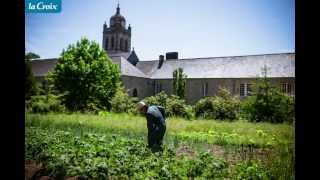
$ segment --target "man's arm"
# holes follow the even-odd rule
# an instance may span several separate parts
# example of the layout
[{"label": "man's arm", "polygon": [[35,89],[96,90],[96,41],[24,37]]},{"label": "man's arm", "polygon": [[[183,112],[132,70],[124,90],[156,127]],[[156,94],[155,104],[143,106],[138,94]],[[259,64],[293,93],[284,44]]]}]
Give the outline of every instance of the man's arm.
[{"label": "man's arm", "polygon": [[165,115],[166,117],[165,112],[165,111],[164,107],[160,106],[157,106],[157,107],[161,113],[163,117],[163,119],[166,119]]}]

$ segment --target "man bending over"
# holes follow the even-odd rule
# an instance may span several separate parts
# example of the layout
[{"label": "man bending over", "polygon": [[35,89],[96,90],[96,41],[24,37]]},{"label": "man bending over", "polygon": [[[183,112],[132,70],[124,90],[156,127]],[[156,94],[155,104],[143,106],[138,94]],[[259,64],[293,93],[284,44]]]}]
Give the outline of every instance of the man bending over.
[{"label": "man bending over", "polygon": [[137,105],[138,111],[146,116],[147,121],[148,135],[148,146],[153,152],[157,151],[162,150],[162,141],[166,130],[165,115],[165,111],[163,107],[159,106],[150,106],[146,105],[143,101],[140,101]]}]

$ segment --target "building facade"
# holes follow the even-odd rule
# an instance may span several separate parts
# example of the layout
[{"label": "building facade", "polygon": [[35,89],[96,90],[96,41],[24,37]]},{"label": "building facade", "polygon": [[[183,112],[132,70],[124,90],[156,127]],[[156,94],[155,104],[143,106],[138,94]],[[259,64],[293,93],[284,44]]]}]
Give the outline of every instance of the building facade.
[{"label": "building facade", "polygon": [[[250,95],[251,87],[258,77],[263,77],[262,70],[267,68],[267,77],[270,78],[271,83],[279,87],[282,91],[294,96],[295,94],[295,53],[266,54],[258,55],[219,57],[179,59],[177,52],[166,53],[166,56],[160,54],[159,59],[153,60],[140,60],[134,50],[131,46],[131,26],[126,27],[126,19],[120,13],[119,4],[116,10],[116,14],[111,17],[108,25],[104,22],[103,31],[102,47],[115,64],[119,66],[121,73],[122,82],[129,95],[142,99],[146,97],[154,95],[164,90],[168,94],[173,94],[173,71],[181,67],[187,76],[185,95],[186,103],[193,104],[205,96],[214,96],[217,94],[219,87],[225,87],[234,95],[238,96],[242,99]],[[58,59],[41,59],[32,61],[32,70],[35,76],[38,80],[43,81],[48,72],[53,69],[58,61]]]}]

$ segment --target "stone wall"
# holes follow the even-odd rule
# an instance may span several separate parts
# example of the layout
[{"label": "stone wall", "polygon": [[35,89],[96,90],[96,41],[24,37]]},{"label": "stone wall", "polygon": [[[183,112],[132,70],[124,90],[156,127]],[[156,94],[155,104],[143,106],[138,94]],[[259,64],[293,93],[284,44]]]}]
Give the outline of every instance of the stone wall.
[{"label": "stone wall", "polygon": [[[199,99],[203,98],[203,90],[202,88],[203,84],[208,83],[208,92],[207,96],[215,96],[217,93],[220,86],[223,86],[227,88],[234,95],[240,96],[240,84],[243,83],[249,83],[253,84],[256,79],[254,78],[222,78],[218,79],[187,79],[186,86],[185,96],[187,104],[192,104],[196,103]],[[271,78],[271,83],[276,85],[280,88],[280,83],[287,83],[291,84],[292,88],[292,95],[296,94],[295,93],[295,78]],[[172,81],[171,79],[163,79],[161,80],[154,80],[156,85],[157,84],[161,84],[162,90],[163,90],[168,94],[173,94],[173,90]],[[241,97],[242,100],[245,97]]]},{"label": "stone wall", "polygon": [[125,88],[130,96],[133,96],[133,92],[135,88],[137,89],[137,93],[139,100],[140,100],[146,97],[152,96],[154,91],[153,84],[153,80],[151,80],[147,78],[138,77],[128,76],[121,76],[122,81],[125,87]]}]

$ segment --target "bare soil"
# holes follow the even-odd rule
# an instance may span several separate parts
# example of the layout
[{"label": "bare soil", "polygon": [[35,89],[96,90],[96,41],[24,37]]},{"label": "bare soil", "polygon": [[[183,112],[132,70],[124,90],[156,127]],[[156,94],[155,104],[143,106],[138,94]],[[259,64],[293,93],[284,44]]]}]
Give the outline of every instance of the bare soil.
[{"label": "bare soil", "polygon": [[[26,161],[25,162],[25,180],[55,180],[55,178],[48,176],[47,177],[46,171],[47,173],[47,169],[43,164],[39,164],[34,161],[28,160]],[[77,180],[82,179],[77,176],[73,176],[75,177],[66,177],[63,179],[68,180]]]},{"label": "bare soil", "polygon": [[188,146],[184,145],[183,145],[179,147],[178,147],[176,151],[176,155],[179,156],[189,156],[190,158],[194,158],[195,156],[195,150]]}]

